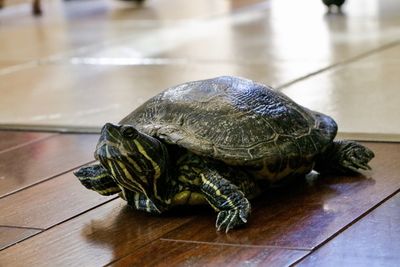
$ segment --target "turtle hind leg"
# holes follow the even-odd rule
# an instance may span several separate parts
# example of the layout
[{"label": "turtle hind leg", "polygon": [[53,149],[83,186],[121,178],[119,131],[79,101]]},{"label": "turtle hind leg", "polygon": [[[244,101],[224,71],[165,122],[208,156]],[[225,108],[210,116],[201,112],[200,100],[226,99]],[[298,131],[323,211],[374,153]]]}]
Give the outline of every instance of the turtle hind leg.
[{"label": "turtle hind leg", "polygon": [[102,195],[112,195],[120,192],[121,190],[106,169],[99,164],[92,164],[94,165],[85,166],[74,172],[74,174],[79,180],[82,184],[84,186],[88,189],[93,190]]},{"label": "turtle hind leg", "polygon": [[368,148],[354,141],[342,140],[344,141],[335,141],[325,152],[320,155],[316,161],[315,170],[321,173],[342,174],[358,172],[358,170],[370,170],[371,168],[367,163],[374,157],[374,153]]},{"label": "turtle hind leg", "polygon": [[246,223],[251,210],[250,202],[238,188],[238,187],[233,184],[218,173],[214,171],[210,171],[205,174],[201,174],[202,183],[200,189],[209,203],[218,213],[216,224],[217,230],[224,230],[227,232],[231,229]]}]

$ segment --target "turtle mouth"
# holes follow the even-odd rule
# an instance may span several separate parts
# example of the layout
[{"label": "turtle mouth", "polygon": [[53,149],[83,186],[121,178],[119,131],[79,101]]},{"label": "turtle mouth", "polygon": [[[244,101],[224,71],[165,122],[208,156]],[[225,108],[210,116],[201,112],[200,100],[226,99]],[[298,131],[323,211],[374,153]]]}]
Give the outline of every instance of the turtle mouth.
[{"label": "turtle mouth", "polygon": [[121,158],[121,154],[119,150],[117,145],[108,143],[109,142],[102,142],[98,144],[95,151],[95,159],[101,161],[106,159],[108,160],[113,159],[120,160]]}]

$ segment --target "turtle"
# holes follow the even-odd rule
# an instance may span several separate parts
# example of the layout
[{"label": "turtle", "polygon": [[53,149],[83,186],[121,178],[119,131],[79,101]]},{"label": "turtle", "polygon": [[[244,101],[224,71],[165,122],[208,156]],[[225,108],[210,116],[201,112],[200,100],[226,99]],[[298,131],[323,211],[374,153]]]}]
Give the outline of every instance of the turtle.
[{"label": "turtle", "polygon": [[178,206],[209,204],[217,212],[216,229],[227,231],[247,223],[251,210],[250,200],[261,195],[270,186],[288,180],[299,179],[314,170],[320,173],[335,174],[352,173],[370,169],[368,162],[374,157],[374,153],[366,147],[354,141],[344,140],[334,140],[337,132],[337,124],[331,117],[299,105],[282,93],[266,85],[242,77],[223,76],[214,78],[189,82],[171,87],[151,98],[124,118],[117,124],[107,123],[103,126],[95,152],[96,163],[80,168],[75,174],[86,188],[91,189],[103,195],[119,194],[131,206],[138,210],[154,214],[160,214]]}]

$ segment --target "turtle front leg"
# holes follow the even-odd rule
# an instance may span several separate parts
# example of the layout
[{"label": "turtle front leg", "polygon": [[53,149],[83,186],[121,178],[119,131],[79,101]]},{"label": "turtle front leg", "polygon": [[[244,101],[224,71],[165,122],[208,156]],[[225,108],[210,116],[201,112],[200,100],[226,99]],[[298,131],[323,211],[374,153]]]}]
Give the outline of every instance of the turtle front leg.
[{"label": "turtle front leg", "polygon": [[131,191],[124,188],[120,195],[121,198],[127,201],[128,205],[140,211],[144,211],[151,214],[155,214],[157,215],[162,213],[165,209],[160,207],[159,205],[155,205],[153,201],[145,195],[146,194]]},{"label": "turtle front leg", "polygon": [[99,164],[92,164],[94,165],[85,166],[74,172],[74,174],[79,180],[82,184],[84,186],[88,189],[93,190],[102,195],[106,196],[116,194],[120,192],[121,190],[117,184],[107,170]]},{"label": "turtle front leg", "polygon": [[200,189],[209,203],[218,213],[216,224],[217,230],[224,230],[227,232],[231,229],[246,223],[251,210],[250,202],[248,200],[240,190],[236,186],[226,179],[221,176],[218,172],[212,171],[205,174],[200,174],[202,182]]},{"label": "turtle front leg", "polygon": [[368,148],[354,141],[342,140],[344,141],[335,141],[325,152],[320,155],[316,161],[315,170],[321,173],[342,174],[357,172],[359,169],[364,170],[368,170],[372,168],[367,163],[374,157],[374,153]]}]

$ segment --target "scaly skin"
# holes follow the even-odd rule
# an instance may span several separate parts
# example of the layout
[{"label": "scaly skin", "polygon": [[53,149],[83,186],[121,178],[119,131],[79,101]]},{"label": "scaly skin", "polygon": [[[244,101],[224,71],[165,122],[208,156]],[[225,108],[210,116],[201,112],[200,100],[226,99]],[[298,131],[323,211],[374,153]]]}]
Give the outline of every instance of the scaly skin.
[{"label": "scaly skin", "polygon": [[118,185],[111,176],[106,169],[99,164],[92,164],[94,165],[85,166],[74,172],[74,174],[84,186],[88,189],[93,190],[102,195],[112,195],[121,192],[121,190]]},{"label": "scaly skin", "polygon": [[[121,126],[106,124],[102,132],[95,154],[100,163],[84,167],[75,173],[84,186],[105,195],[120,193],[121,197],[127,201],[129,205],[136,209],[154,214],[160,214],[177,205],[194,205],[208,203],[218,212],[216,226],[218,230],[228,231],[246,223],[250,214],[251,208],[249,200],[261,193],[261,187],[257,179],[243,168],[229,166],[219,161],[199,156],[183,149],[177,150],[167,146],[157,139],[139,132],[134,127],[125,125]],[[326,148],[321,154],[317,156],[315,170],[324,173],[334,173],[338,174],[369,169],[368,163],[374,156],[372,151],[354,141],[336,141]]]},{"label": "scaly skin", "polygon": [[[96,157],[101,163],[80,168],[75,174],[86,188],[94,190],[103,195],[109,195],[117,193],[135,209],[154,214],[160,214],[177,205],[209,203],[218,213],[216,224],[217,229],[227,231],[246,223],[251,210],[250,203],[247,197],[253,198],[261,192],[257,182],[250,174],[238,168],[231,167],[221,163],[195,155],[185,150],[177,158],[176,162],[171,162],[166,154],[166,150],[160,142],[153,138],[139,133],[133,127],[127,126],[122,127],[108,124],[104,127],[96,152]],[[157,145],[161,155],[155,153]],[[151,165],[155,169],[148,169]],[[165,166],[169,166],[168,171]]]},{"label": "scaly skin", "polygon": [[255,179],[249,174],[238,168],[233,168],[217,162],[197,156],[191,153],[185,153],[178,162],[178,175],[180,191],[190,188],[191,192],[201,192],[205,199],[218,213],[216,224],[217,230],[223,230],[227,232],[232,229],[246,223],[250,214],[251,208],[249,200],[257,196],[261,193],[261,189]]},{"label": "scaly skin", "polygon": [[330,174],[342,174],[353,173],[358,171],[358,169],[365,170],[370,170],[371,168],[367,163],[374,157],[374,153],[368,148],[354,141],[342,140],[344,141],[336,141],[329,147],[318,157],[316,161],[315,170],[321,173]]}]

